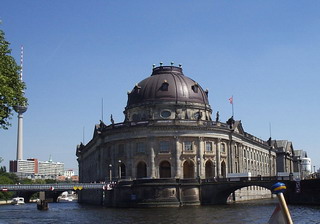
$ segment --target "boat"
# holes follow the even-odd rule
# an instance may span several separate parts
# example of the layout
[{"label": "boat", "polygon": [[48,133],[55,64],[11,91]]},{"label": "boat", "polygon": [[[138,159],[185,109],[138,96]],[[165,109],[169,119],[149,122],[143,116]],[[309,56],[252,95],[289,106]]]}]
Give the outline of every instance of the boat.
[{"label": "boat", "polygon": [[16,197],[12,199],[11,204],[14,205],[21,205],[25,204],[24,199],[23,197]]},{"label": "boat", "polygon": [[70,202],[77,201],[77,198],[75,194],[70,194],[66,191],[62,193],[61,196],[60,195],[57,199],[57,202]]}]

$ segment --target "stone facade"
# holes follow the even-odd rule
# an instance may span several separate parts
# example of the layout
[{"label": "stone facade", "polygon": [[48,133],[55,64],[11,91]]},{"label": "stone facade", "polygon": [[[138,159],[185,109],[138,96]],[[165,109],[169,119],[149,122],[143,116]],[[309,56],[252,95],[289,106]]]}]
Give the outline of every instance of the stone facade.
[{"label": "stone facade", "polygon": [[134,86],[133,90],[128,93],[128,102],[124,112],[125,120],[121,123],[115,123],[111,119],[111,124],[107,125],[101,121],[95,128],[92,140],[86,145],[81,144],[77,148],[80,182],[99,182],[117,179],[156,178],[219,178],[226,177],[228,173],[246,173],[250,172],[252,176],[274,176],[276,172],[276,155],[267,142],[245,132],[240,121],[230,120],[226,123],[220,122],[219,117],[212,121],[212,110],[208,102],[208,91],[203,89],[198,83],[183,75],[181,67],[169,66],[161,66],[153,69],[152,75]]}]

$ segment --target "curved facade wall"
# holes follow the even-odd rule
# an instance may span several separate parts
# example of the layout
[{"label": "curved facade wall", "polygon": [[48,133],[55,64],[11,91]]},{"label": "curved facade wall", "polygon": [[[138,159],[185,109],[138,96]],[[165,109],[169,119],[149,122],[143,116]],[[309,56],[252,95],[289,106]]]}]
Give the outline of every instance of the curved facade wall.
[{"label": "curved facade wall", "polygon": [[172,66],[154,68],[152,76],[137,84],[128,95],[128,102],[124,112],[125,120],[121,123],[107,125],[102,122],[95,126],[94,135],[90,142],[85,145],[81,144],[77,148],[77,154],[79,166],[79,182],[100,182],[123,179],[163,179],[167,178],[184,179],[209,179],[226,177],[230,174],[249,174],[253,176],[274,176],[276,172],[276,154],[266,142],[245,132],[240,121],[230,120],[226,123],[220,122],[218,117],[212,122],[211,115],[212,111],[208,101],[208,92],[203,90],[201,86],[193,80],[183,75],[182,69]]}]

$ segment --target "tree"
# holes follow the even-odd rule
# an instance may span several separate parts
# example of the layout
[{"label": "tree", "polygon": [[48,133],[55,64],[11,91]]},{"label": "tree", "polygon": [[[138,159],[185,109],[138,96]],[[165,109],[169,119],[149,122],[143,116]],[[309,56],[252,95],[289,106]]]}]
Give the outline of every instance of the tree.
[{"label": "tree", "polygon": [[[7,173],[4,173],[0,174],[0,184],[13,184],[15,183],[14,180],[13,180],[7,175],[5,174]],[[0,192],[0,199],[7,201],[9,199],[13,197],[14,193],[12,192]]]},{"label": "tree", "polygon": [[11,55],[11,49],[9,49],[10,43],[5,40],[5,36],[4,32],[0,29],[0,129],[7,129],[11,125],[10,120],[13,114],[13,106],[27,106],[27,100],[24,96],[25,84],[20,78],[19,72],[20,68],[17,64],[15,60]]}]

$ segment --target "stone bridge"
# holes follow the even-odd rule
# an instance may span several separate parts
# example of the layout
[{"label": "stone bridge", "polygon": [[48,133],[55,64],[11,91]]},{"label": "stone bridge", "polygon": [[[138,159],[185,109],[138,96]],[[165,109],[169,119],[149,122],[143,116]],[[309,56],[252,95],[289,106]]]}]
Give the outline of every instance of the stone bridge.
[{"label": "stone bridge", "polygon": [[89,190],[93,191],[100,190],[100,191],[104,189],[106,184],[98,183],[76,183],[72,184],[17,184],[13,185],[9,184],[5,185],[0,185],[0,192],[15,191],[17,196],[25,197],[24,198],[27,203],[28,203],[32,195],[38,192],[45,192],[45,194],[46,198],[55,202],[57,201],[58,196],[60,196],[62,192],[67,191],[76,191],[78,192],[82,190]]},{"label": "stone bridge", "polygon": [[[207,179],[202,180],[196,179],[143,179],[128,181],[120,181],[112,191],[106,192],[105,197],[104,204],[108,206],[119,207],[150,207],[169,206],[200,205],[225,204],[230,194],[241,188],[251,186],[260,186],[271,190],[271,186],[277,182],[282,182],[287,185],[294,186],[289,179],[289,177],[246,177],[244,178]],[[90,199],[84,195],[83,195],[83,200]]]},{"label": "stone bridge", "polygon": [[244,179],[234,181],[231,179],[223,180],[218,182],[205,180],[201,183],[200,187],[201,191],[200,192],[201,204],[205,205],[206,204],[225,204],[229,196],[237,190],[244,187],[255,186],[259,186],[271,190],[272,185],[273,185],[277,182],[282,182],[288,187],[292,181],[282,179],[281,177],[279,181],[277,178],[251,178],[250,180]]}]

